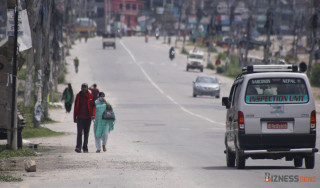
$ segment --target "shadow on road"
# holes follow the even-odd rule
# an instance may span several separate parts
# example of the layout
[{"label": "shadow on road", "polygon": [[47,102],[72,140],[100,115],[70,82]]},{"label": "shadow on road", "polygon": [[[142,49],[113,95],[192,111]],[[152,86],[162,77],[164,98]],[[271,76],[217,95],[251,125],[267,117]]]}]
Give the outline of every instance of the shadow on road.
[{"label": "shadow on road", "polygon": [[[305,169],[303,168],[296,168],[292,166],[247,166],[243,169],[248,170],[272,170],[279,169],[284,170],[282,169],[290,170]],[[214,166],[210,167],[202,167],[202,169],[207,170],[238,170],[238,169],[230,167],[222,166]]]}]

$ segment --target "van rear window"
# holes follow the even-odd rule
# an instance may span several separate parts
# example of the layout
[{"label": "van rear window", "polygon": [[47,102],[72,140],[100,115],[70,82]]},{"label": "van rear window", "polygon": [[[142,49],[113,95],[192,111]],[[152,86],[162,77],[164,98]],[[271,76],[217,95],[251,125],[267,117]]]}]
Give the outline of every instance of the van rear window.
[{"label": "van rear window", "polygon": [[289,104],[306,103],[309,101],[309,97],[306,85],[303,79],[297,78],[265,78],[263,79],[253,79],[249,80],[246,91],[245,102],[251,104]]}]

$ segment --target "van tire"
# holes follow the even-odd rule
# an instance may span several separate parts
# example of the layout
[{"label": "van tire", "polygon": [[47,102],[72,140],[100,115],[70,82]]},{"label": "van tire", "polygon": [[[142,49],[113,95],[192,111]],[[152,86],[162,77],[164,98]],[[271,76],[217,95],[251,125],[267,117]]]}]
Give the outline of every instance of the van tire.
[{"label": "van tire", "polygon": [[312,156],[306,156],[305,159],[305,167],[308,169],[313,169],[314,168],[315,158],[314,154],[310,155]]},{"label": "van tire", "polygon": [[236,162],[235,160],[237,169],[244,169],[245,167],[245,163],[246,159],[245,156],[240,156],[239,153],[240,153],[238,149],[236,149]]},{"label": "van tire", "polygon": [[226,151],[226,159],[227,167],[234,167],[235,165],[235,153],[233,153],[230,151],[231,150],[227,148]]},{"label": "van tire", "polygon": [[294,158],[294,166],[297,167],[301,167],[303,163],[303,158]]}]

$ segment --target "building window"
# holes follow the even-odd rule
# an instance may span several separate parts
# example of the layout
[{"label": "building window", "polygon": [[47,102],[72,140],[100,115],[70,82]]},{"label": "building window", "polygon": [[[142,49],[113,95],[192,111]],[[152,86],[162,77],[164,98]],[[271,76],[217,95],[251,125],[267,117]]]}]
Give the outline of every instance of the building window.
[{"label": "building window", "polygon": [[119,4],[119,9],[122,10],[123,10],[123,4],[121,4],[123,3]]},{"label": "building window", "polygon": [[133,4],[132,7],[133,10],[136,10],[137,6],[136,8],[136,4]]},{"label": "building window", "polygon": [[130,4],[126,4],[126,10],[130,10]]},{"label": "building window", "polygon": [[99,7],[98,9],[97,7],[97,17],[103,17],[104,15],[104,8]]}]

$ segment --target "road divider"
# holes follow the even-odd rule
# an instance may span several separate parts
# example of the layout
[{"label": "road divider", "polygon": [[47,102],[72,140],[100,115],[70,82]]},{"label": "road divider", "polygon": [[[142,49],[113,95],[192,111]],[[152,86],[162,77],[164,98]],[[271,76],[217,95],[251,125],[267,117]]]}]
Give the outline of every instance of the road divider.
[{"label": "road divider", "polygon": [[[163,95],[167,98],[174,104],[178,106],[181,110],[191,115],[196,117],[207,121],[211,123],[221,125],[225,125],[225,123],[218,122],[206,117],[199,114],[194,113],[184,107],[176,101],[170,96],[163,91],[150,77],[141,65],[137,63],[137,62],[133,54],[124,43],[120,40],[120,43],[123,47],[128,53],[133,60],[133,61],[140,69],[144,75],[151,84],[152,85]],[[214,128],[221,129],[226,129],[223,127],[216,127]]]}]

